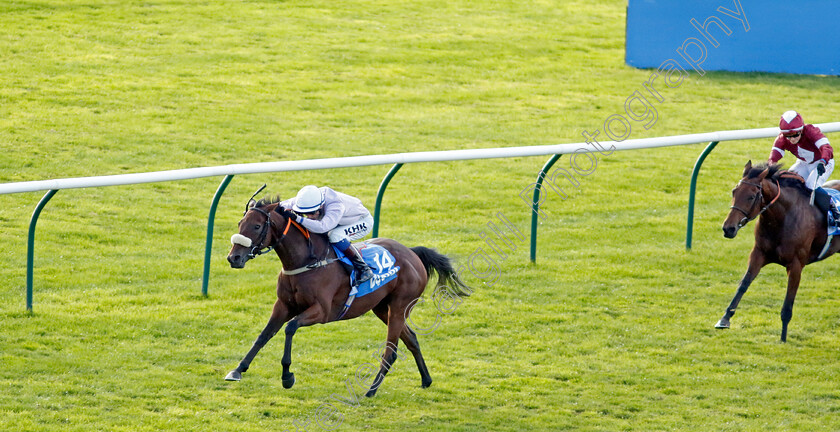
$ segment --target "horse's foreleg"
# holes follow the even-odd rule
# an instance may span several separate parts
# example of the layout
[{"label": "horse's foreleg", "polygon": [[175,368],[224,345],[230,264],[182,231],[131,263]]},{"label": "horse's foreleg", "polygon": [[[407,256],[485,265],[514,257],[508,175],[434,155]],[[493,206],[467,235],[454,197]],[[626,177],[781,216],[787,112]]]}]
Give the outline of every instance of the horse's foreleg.
[{"label": "horse's foreleg", "polygon": [[286,339],[285,337],[284,353],[281,362],[283,368],[282,377],[282,384],[284,388],[289,389],[295,384],[295,379],[294,374],[290,372],[292,343],[293,337],[298,328],[317,323],[322,323],[326,322],[326,315],[319,304],[315,304],[293,319],[288,323],[285,329]]},{"label": "horse's foreleg", "polygon": [[787,293],[781,311],[782,329],[781,338],[781,342],[786,342],[788,325],[792,317],[793,306],[800,282],[803,265],[796,261],[787,268],[788,280]]},{"label": "horse's foreleg", "polygon": [[726,329],[730,327],[730,319],[735,313],[737,307],[741,299],[748,289],[755,276],[755,275],[748,271],[743,277],[733,298],[726,310],[724,316],[716,323],[715,328],[722,329]]},{"label": "horse's foreleg", "polygon": [[241,374],[247,371],[252,361],[261,349],[279,330],[286,321],[288,313],[286,307],[278,300],[275,304],[270,319],[265,327],[253,344],[250,350],[240,362],[238,366],[225,377],[225,380],[232,381],[239,381],[241,378]]},{"label": "horse's foreleg", "polygon": [[366,397],[371,397],[375,395],[385,376],[393,365],[397,358],[397,343],[401,333],[405,327],[405,318],[403,314],[395,312],[392,308],[387,321],[388,327],[386,345],[382,356],[380,368],[370,388],[366,394]]},{"label": "horse's foreleg", "polygon": [[752,250],[747,271],[741,280],[735,295],[726,310],[724,315],[717,323],[714,328],[722,329],[726,329],[730,327],[730,319],[735,313],[737,307],[743,296],[747,291],[750,285],[760,271],[764,264],[763,254],[755,249]]},{"label": "horse's foreleg", "polygon": [[285,331],[286,335],[284,349],[284,354],[282,358],[281,363],[283,369],[282,376],[282,384],[284,388],[288,389],[292,387],[295,382],[294,374],[290,372],[291,359],[292,339],[295,333],[300,326],[298,318],[294,318],[287,324]]}]

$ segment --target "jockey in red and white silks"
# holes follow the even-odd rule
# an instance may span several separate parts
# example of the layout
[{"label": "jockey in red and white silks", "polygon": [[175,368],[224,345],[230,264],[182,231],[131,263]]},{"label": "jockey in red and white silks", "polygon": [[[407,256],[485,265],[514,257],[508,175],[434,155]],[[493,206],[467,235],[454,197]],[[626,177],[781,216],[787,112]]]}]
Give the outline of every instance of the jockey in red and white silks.
[{"label": "jockey in red and white silks", "polygon": [[780,134],[776,139],[769,158],[771,164],[777,163],[784,155],[785,149],[797,157],[797,161],[788,169],[802,177],[805,181],[805,186],[815,192],[812,195],[813,202],[823,212],[830,211],[836,227],[840,227],[840,211],[828,194],[821,186],[827,181],[834,169],[833,149],[828,140],[818,127],[811,124],[805,124],[800,114],[795,111],[786,111],[780,119]]},{"label": "jockey in red and white silks", "polygon": [[833,157],[833,149],[828,140],[818,127],[811,124],[805,124],[800,114],[795,111],[786,111],[780,119],[780,133],[775,141],[769,157],[769,164],[776,164],[784,155],[785,150],[789,151],[798,159],[788,170],[799,174],[806,182],[806,186],[812,190],[823,185],[831,175],[835,165]]}]

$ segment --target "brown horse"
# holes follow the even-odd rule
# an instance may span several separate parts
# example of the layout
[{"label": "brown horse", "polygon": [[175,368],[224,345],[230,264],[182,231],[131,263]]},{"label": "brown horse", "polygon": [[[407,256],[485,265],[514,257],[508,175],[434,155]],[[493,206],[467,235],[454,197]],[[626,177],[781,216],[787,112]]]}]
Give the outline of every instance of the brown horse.
[{"label": "brown horse", "polygon": [[401,339],[414,358],[421,376],[421,386],[426,389],[432,381],[423,358],[415,332],[405,323],[412,308],[422,294],[433,271],[438,275],[437,289],[446,289],[446,296],[467,296],[471,291],[458,276],[447,257],[431,249],[423,247],[408,248],[393,240],[381,238],[370,241],[387,249],[394,256],[394,265],[400,267],[397,277],[371,293],[355,299],[346,311],[345,304],[351,289],[347,272],[336,256],[325,235],[311,233],[295,222],[282,216],[278,211],[278,200],[261,200],[257,203],[251,198],[243,218],[239,223],[239,232],[232,237],[233,246],[227,258],[232,268],[242,268],[249,259],[274,249],[282,263],[283,269],[280,273],[277,285],[277,297],[269,321],[238,366],[226,376],[225,380],[238,381],[259,351],[280,329],[287,321],[284,353],[281,363],[283,368],[282,381],[284,388],[291,388],[295,382],[294,374],[290,372],[292,339],[298,328],[315,324],[356,318],[371,310],[387,325],[387,340],[379,370],[366,396],[373,396],[397,356],[397,338]]},{"label": "brown horse", "polygon": [[[730,328],[730,321],[743,295],[764,266],[771,263],[779,264],[787,269],[788,278],[787,293],[781,311],[782,328],[781,341],[786,342],[788,325],[792,317],[793,304],[798,290],[803,267],[811,263],[822,260],[840,250],[840,241],[835,237],[827,246],[826,214],[810,204],[811,191],[806,188],[802,178],[795,174],[781,170],[778,165],[769,166],[761,165],[754,167],[749,161],[745,167],[742,178],[732,192],[732,209],[722,225],[725,237],[734,239],[739,229],[754,219],[759,218],[755,230],[755,243],[749,257],[748,268],[739,285],[735,295],[724,315],[715,326],[720,329]],[[840,182],[833,181],[824,186],[840,190]]]}]

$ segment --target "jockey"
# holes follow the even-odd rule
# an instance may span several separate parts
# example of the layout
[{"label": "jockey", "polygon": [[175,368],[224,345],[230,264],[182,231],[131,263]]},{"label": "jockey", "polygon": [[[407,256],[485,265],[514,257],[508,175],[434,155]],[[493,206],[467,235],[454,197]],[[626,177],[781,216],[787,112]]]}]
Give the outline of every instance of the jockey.
[{"label": "jockey", "polygon": [[[335,191],[330,188],[309,185],[302,188],[295,197],[281,202],[277,208],[284,216],[292,219],[314,233],[328,233],[329,241],[345,254],[352,262],[357,274],[356,283],[360,284],[372,278],[373,274],[370,268],[364,261],[356,248],[351,244],[351,240],[359,240],[367,235],[373,224],[373,219],[370,213],[357,198]],[[290,208],[295,212],[284,211]]]},{"label": "jockey", "polygon": [[825,183],[832,173],[835,165],[833,158],[833,149],[828,140],[818,127],[811,124],[805,124],[801,115],[795,111],[790,110],[782,114],[779,127],[781,132],[774,142],[769,159],[769,164],[776,164],[784,155],[784,150],[790,151],[798,160],[788,169],[804,178],[806,187],[816,192],[815,203],[824,210],[831,210],[836,223],[840,223],[840,211],[836,208],[825,190],[820,187]]}]

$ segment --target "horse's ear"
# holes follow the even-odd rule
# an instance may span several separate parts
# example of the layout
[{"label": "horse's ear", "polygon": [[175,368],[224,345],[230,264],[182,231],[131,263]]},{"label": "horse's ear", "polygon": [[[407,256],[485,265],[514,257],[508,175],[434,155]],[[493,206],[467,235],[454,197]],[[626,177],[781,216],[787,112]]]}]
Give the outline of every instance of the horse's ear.
[{"label": "horse's ear", "polygon": [[749,160],[745,166],[744,173],[743,171],[743,176],[746,176],[751,169],[752,167],[751,160]]},{"label": "horse's ear", "polygon": [[257,203],[257,201],[253,199],[250,199],[248,204],[247,207],[249,210],[254,208]]},{"label": "horse's ear", "polygon": [[763,171],[762,172],[757,178],[758,181],[760,182],[764,180],[768,174],[770,170],[769,166],[768,168]]}]

